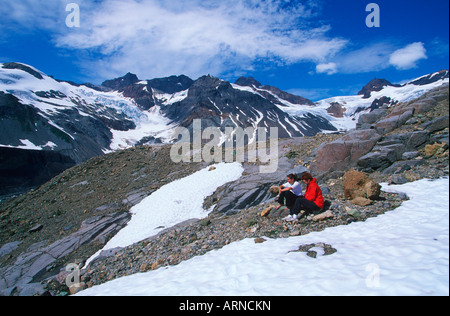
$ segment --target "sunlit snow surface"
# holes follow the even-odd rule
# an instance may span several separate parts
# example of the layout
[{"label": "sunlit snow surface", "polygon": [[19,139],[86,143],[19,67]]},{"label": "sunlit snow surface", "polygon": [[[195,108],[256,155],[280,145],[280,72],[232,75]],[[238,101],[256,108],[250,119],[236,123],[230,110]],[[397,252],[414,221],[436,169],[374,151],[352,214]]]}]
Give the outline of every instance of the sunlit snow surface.
[{"label": "sunlit snow surface", "polygon": [[[164,267],[157,270],[125,277],[82,291],[77,295],[192,295],[196,296],[211,295],[270,295],[449,295],[449,179],[423,180],[402,185],[389,186],[383,185],[384,191],[405,193],[411,198],[395,210],[369,220],[332,228],[302,236],[280,239],[269,239],[264,243],[256,245],[252,238],[230,244],[219,250],[195,257],[176,266]],[[302,252],[293,252],[301,245],[320,242],[332,245],[338,251],[330,256],[318,256],[315,260]]]},{"label": "sunlit snow surface", "polygon": [[[191,219],[201,219],[207,217],[210,211],[203,208],[205,198],[211,195],[221,186],[229,182],[235,181],[241,177],[244,170],[240,163],[221,163],[213,166],[212,171],[210,167],[203,169],[189,176],[170,183],[162,187],[131,209],[132,218],[128,225],[116,234],[105,246],[102,250],[113,249],[119,247],[125,247],[155,235],[162,231],[162,230]],[[101,249],[87,261],[87,264],[101,252]]]}]

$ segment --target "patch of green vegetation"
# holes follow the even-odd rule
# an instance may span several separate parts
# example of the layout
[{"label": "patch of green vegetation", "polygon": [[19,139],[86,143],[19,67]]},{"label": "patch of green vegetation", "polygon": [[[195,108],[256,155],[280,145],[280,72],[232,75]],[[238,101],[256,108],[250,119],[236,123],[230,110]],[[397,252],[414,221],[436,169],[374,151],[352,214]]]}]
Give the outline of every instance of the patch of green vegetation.
[{"label": "patch of green vegetation", "polygon": [[286,154],[286,157],[290,159],[292,159],[298,157],[299,155],[298,153],[292,150],[290,152]]},{"label": "patch of green vegetation", "polygon": [[53,134],[67,143],[71,143],[71,137],[67,134],[59,129],[53,126],[50,126],[50,130]]}]

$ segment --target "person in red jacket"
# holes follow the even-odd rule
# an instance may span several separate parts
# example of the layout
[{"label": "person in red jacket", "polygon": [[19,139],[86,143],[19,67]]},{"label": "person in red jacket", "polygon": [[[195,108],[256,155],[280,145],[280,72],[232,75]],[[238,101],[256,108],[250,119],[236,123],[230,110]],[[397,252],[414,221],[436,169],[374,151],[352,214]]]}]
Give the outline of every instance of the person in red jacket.
[{"label": "person in red jacket", "polygon": [[289,216],[284,219],[288,221],[293,221],[298,219],[298,215],[302,209],[307,213],[316,212],[324,208],[324,200],[322,192],[320,188],[317,183],[316,179],[312,177],[310,173],[304,173],[300,179],[307,185],[304,197],[299,197],[296,201],[294,207],[292,208]]}]

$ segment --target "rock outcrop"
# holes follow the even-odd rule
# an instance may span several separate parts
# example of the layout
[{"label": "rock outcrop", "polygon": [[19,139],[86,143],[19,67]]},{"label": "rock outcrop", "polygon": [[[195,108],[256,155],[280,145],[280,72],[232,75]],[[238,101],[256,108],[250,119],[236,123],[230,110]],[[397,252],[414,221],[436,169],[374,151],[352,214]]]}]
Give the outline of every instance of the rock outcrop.
[{"label": "rock outcrop", "polygon": [[448,144],[448,126],[449,122],[448,113],[448,102],[449,94],[447,84],[432,90],[419,98],[405,103],[398,104],[390,108],[378,109],[360,116],[358,124],[358,129],[351,131],[344,136],[330,143],[324,144],[316,151],[315,159],[311,164],[311,171],[319,177],[331,177],[330,173],[342,172],[352,168],[357,168],[369,172],[377,170],[384,170],[398,163],[411,166],[423,163],[414,159],[425,146],[435,142]]},{"label": "rock outcrop", "polygon": [[333,142],[322,145],[317,151],[315,161],[312,163],[310,168],[312,173],[318,176],[323,176],[328,175],[333,172],[344,171],[355,166],[360,158],[371,151],[382,137],[382,136],[374,130],[371,129],[367,130],[355,130],[350,132],[341,138]]},{"label": "rock outcrop", "polygon": [[80,251],[84,245],[91,243],[103,244],[108,236],[113,236],[128,223],[131,217],[128,212],[123,212],[104,216],[97,216],[84,221],[81,226],[80,230],[47,246],[45,241],[38,242],[30,246],[27,251],[21,254],[17,259],[13,266],[0,269],[0,293],[4,295],[16,294],[20,296],[25,296],[29,294],[31,289],[39,294],[43,293],[43,287],[39,282],[52,275],[52,271],[64,268],[57,262],[73,252]]},{"label": "rock outcrop", "polygon": [[368,200],[377,200],[380,196],[381,190],[381,186],[367,175],[361,172],[352,169],[346,173],[343,177],[344,193],[344,197],[349,200],[352,200],[354,204],[361,205],[363,206],[372,203]]}]

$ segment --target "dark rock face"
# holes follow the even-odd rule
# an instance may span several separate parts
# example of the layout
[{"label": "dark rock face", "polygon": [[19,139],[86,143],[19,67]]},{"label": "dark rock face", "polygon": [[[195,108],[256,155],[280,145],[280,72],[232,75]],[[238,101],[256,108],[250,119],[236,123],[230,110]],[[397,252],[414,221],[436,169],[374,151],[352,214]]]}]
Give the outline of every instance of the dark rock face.
[{"label": "dark rock face", "polygon": [[149,86],[157,90],[161,91],[165,93],[171,94],[189,89],[194,82],[192,79],[184,75],[178,76],[172,76],[165,78],[158,78],[147,81]]},{"label": "dark rock face", "polygon": [[333,116],[338,118],[342,118],[345,112],[345,109],[340,103],[336,102],[332,102],[330,107],[327,110],[328,113]]},{"label": "dark rock face", "polygon": [[313,174],[322,175],[339,170],[343,171],[353,167],[360,158],[371,151],[382,137],[381,135],[374,130],[368,129],[370,130],[358,130],[352,131],[343,137],[333,142],[324,145],[317,150],[316,161],[311,164],[311,170]]},{"label": "dark rock face", "polygon": [[382,108],[388,107],[394,104],[395,103],[390,97],[384,96],[379,99],[375,99],[372,104],[370,108],[371,112],[372,111]]},{"label": "dark rock face", "polygon": [[172,76],[165,78],[156,78],[151,80],[141,81],[138,78],[135,74],[128,73],[125,76],[111,80],[106,81],[102,83],[102,86],[116,91],[123,92],[124,96],[135,100],[142,110],[148,110],[156,105],[155,99],[153,93],[153,89],[159,92],[171,94],[189,89],[194,81],[185,75],[177,76]]},{"label": "dark rock face", "polygon": [[123,92],[124,97],[133,98],[142,110],[147,110],[155,105],[153,94],[151,89],[147,89],[145,85],[137,84],[139,81],[138,77],[134,74],[128,73],[125,76],[103,82],[102,85],[103,86],[116,91]]},{"label": "dark rock face", "polygon": [[57,265],[57,261],[87,244],[94,242],[99,241],[107,235],[115,234],[127,224],[131,217],[129,213],[124,212],[103,216],[97,216],[84,221],[78,231],[47,246],[43,243],[37,243],[21,256],[17,260],[13,266],[0,270],[2,273],[2,279],[0,279],[0,284],[1,294],[8,295],[18,291],[18,295],[25,295],[29,294],[30,286],[34,287],[32,295],[40,292],[42,287],[39,282],[53,275],[51,271]]},{"label": "dark rock face", "polygon": [[30,189],[46,182],[63,171],[75,165],[75,161],[59,152],[27,150],[0,147],[0,196],[5,196],[21,192],[25,192]]},{"label": "dark rock face", "polygon": [[[103,149],[109,147],[112,136],[110,129],[121,130],[128,130],[136,126],[122,114],[122,120],[117,120],[117,114],[113,113],[109,116],[99,114],[98,119],[92,116],[81,115],[77,109],[65,109],[54,114],[51,120],[47,120],[35,107],[23,104],[14,96],[0,91],[0,119],[1,125],[0,144],[18,148],[1,147],[0,167],[1,173],[0,195],[6,195],[24,192],[47,181],[69,167],[87,160],[92,157],[104,154]],[[24,144],[30,142],[40,150],[28,150]],[[49,101],[60,96],[48,95]]]},{"label": "dark rock face", "polygon": [[449,78],[449,71],[447,70],[441,70],[439,72],[427,75],[420,78],[416,80],[411,82],[411,84],[418,85],[423,85],[436,82],[437,81],[447,78]]},{"label": "dark rock face", "polygon": [[104,86],[113,90],[123,91],[123,89],[140,81],[138,78],[135,74],[129,73],[128,72],[125,76],[118,78],[110,80],[108,80],[102,83],[102,86]]},{"label": "dark rock face", "polygon": [[252,77],[239,77],[235,82],[235,84],[242,86],[247,86],[251,87],[253,86],[257,88],[262,86],[262,84]]},{"label": "dark rock face", "polygon": [[234,83],[241,86],[247,86],[252,87],[258,90],[258,92],[262,95],[267,99],[276,104],[283,105],[273,94],[277,95],[276,96],[293,104],[309,105],[313,106],[314,104],[312,101],[307,99],[300,96],[294,95],[287,92],[283,91],[278,88],[268,85],[263,85],[254,78],[252,77],[239,77]]}]

